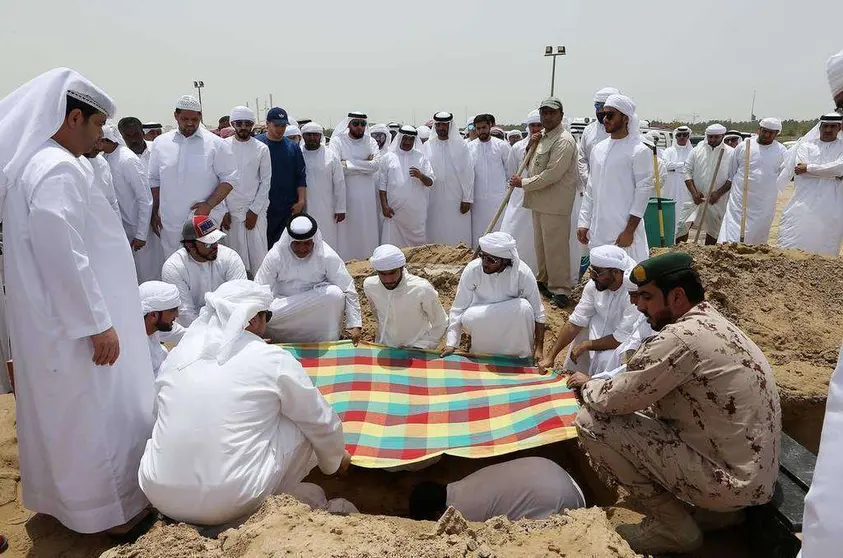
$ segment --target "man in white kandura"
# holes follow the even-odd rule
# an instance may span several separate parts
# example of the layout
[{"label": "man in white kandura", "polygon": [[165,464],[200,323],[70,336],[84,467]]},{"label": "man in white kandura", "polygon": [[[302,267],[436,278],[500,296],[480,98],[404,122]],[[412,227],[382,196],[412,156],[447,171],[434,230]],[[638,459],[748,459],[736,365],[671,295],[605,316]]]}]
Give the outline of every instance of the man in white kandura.
[{"label": "man in white kandura", "polygon": [[[721,226],[727,203],[725,194],[728,189],[727,184],[732,155],[734,150],[722,142],[727,129],[720,124],[712,124],[706,128],[706,141],[695,146],[685,163],[685,183],[692,199],[677,210],[677,242],[687,241],[690,229],[696,223],[706,235],[705,243],[708,245],[715,244]],[[708,192],[717,168],[718,159],[720,164],[710,197]],[[705,222],[702,222],[703,212],[705,210]]]},{"label": "man in white kandura", "polygon": [[[524,193],[523,188],[513,188],[507,207],[501,219],[500,230],[509,234],[515,238],[519,255],[522,261],[526,263],[534,273],[538,274],[538,264],[532,210],[527,208],[523,207]],[[533,134],[541,133],[542,127],[538,108],[537,109],[530,112],[527,117],[526,123],[530,132],[528,136],[512,145],[509,167],[517,170],[524,159]],[[526,166],[520,175],[524,178],[530,177],[529,166]]]},{"label": "man in white kandura", "polygon": [[377,246],[379,241],[377,210],[377,189],[375,181],[375,175],[379,168],[378,156],[379,152],[378,144],[369,134],[367,128],[367,115],[359,112],[351,112],[334,128],[329,147],[340,160],[344,171],[346,187],[346,219],[338,224],[338,245],[337,250],[345,260],[367,258]]},{"label": "man in white kandura", "polygon": [[183,224],[182,237],[182,247],[167,259],[162,269],[162,280],[176,286],[180,293],[178,322],[186,328],[196,319],[205,303],[205,295],[229,280],[246,279],[246,271],[240,256],[229,247],[218,244],[225,236],[209,216],[192,216]]},{"label": "man in white kandura", "polygon": [[249,107],[239,106],[233,108],[230,113],[230,123],[236,133],[223,141],[227,142],[235,159],[239,180],[226,198],[227,211],[226,220],[230,226],[224,243],[238,253],[248,273],[253,277],[267,253],[267,211],[272,171],[270,154],[268,146],[252,137],[252,131],[256,119],[255,114]]},{"label": "man in white kandura", "polygon": [[589,376],[608,371],[614,362],[614,351],[631,336],[641,313],[630,302],[628,291],[624,286],[624,273],[630,271],[636,264],[623,249],[614,245],[606,245],[590,249],[590,269],[591,279],[584,288],[579,302],[560,332],[552,349],[546,353],[541,363],[543,369],[553,368],[556,357],[562,350],[571,345],[564,366],[566,371],[585,373]]},{"label": "man in white kandura", "polygon": [[[187,330],[175,321],[179,315],[180,295],[178,288],[174,285],[160,281],[146,281],[139,286],[141,305],[152,364],[153,375],[157,377],[161,367],[168,354],[167,349],[161,344],[165,342],[178,343]],[[162,334],[166,334],[166,340],[162,338]]]},{"label": "man in white kandura", "polygon": [[795,191],[782,215],[779,230],[779,245],[784,248],[796,248],[815,253],[836,256],[840,253],[843,235],[843,141],[840,137],[843,114],[831,113],[820,117],[819,134],[814,133],[802,140],[791,149],[792,155],[785,164],[779,184],[786,183],[794,176]]},{"label": "man in white kandura", "polygon": [[[839,504],[843,495],[843,481],[839,472],[840,463],[843,462],[843,425],[843,348],[842,346],[837,366],[831,378],[818,456],[812,483],[805,500],[802,545],[802,558],[835,558],[843,544],[843,514],[839,514]],[[843,49],[829,58],[826,64],[827,75],[832,99],[839,114],[843,115]],[[783,171],[790,171],[789,165]],[[819,130],[811,131],[816,135]]]},{"label": "man in white kandura", "polygon": [[674,144],[665,149],[662,155],[662,160],[668,177],[662,187],[662,198],[675,200],[675,207],[677,211],[685,202],[690,201],[690,194],[685,186],[684,165],[693,148],[690,141],[691,129],[684,125],[674,129]]},{"label": "man in white kandura", "polygon": [[[727,206],[718,238],[718,243],[741,241],[741,225],[743,212],[746,211],[744,242],[748,244],[764,244],[768,243],[772,223],[775,215],[778,192],[777,181],[788,150],[775,139],[782,130],[782,122],[776,118],[765,118],[760,121],[758,134],[738,144],[733,153],[729,170],[729,189]],[[747,199],[744,203],[744,187],[746,164],[746,144],[749,142],[749,177]]]},{"label": "man in white kandura", "polygon": [[100,143],[102,148],[104,158],[108,163],[124,229],[133,252],[138,279],[139,283],[155,278],[160,275],[160,268],[156,270],[157,259],[151,251],[146,249],[147,239],[150,229],[150,222],[153,206],[153,200],[145,167],[138,157],[124,144],[116,126],[107,124],[103,129],[103,137]]},{"label": "man in white kandura", "polygon": [[208,295],[203,312],[169,356],[156,381],[158,413],[151,439],[147,443],[138,474],[143,491],[157,510],[173,520],[202,525],[221,525],[253,513],[269,495],[293,491],[316,464],[325,475],[348,469],[351,458],[345,447],[341,420],[314,386],[299,362],[283,349],[263,342],[273,296],[268,287],[243,279],[226,283]]},{"label": "man in white kandura", "polygon": [[149,180],[155,202],[152,219],[153,229],[160,232],[165,260],[180,248],[182,226],[193,210],[198,215],[210,215],[216,222],[228,226],[222,221],[227,210],[224,201],[237,183],[237,167],[230,145],[201,125],[202,107],[195,98],[187,95],[178,99],[174,115],[178,125],[177,129],[165,133],[155,139],[151,151],[148,172]]},{"label": "man in white kandura", "polygon": [[[92,186],[99,189],[106,198],[109,204],[120,217],[120,209],[113,183],[113,179],[109,165],[107,161],[104,157],[100,148],[103,144],[103,140],[101,139],[94,148],[83,154],[86,162],[90,164],[89,170],[93,173]],[[107,128],[107,124],[102,127]]]},{"label": "man in white kandura", "polygon": [[609,97],[603,107],[603,123],[610,137],[597,145],[591,152],[589,179],[580,211],[577,235],[580,242],[592,248],[608,244],[615,244],[625,249],[634,261],[647,259],[649,249],[642,219],[653,191],[653,170],[652,151],[642,142],[635,102],[627,96],[616,94]]},{"label": "man in white kandura", "polygon": [[462,243],[470,247],[472,240],[471,209],[474,191],[474,165],[466,142],[461,139],[452,112],[439,112],[434,115],[434,133],[424,147],[424,152],[429,160],[436,178],[436,182],[430,191],[427,221],[427,240],[431,243],[454,245]]},{"label": "man in white kandura", "polygon": [[376,343],[392,347],[409,347],[423,349],[436,349],[445,331],[448,321],[448,317],[442,305],[437,290],[426,280],[410,273],[405,269],[406,259],[402,251],[394,245],[385,244],[378,247],[369,260],[377,275],[365,279],[363,286],[366,295],[378,321],[378,329]]},{"label": "man in white kandura", "polygon": [[[473,120],[477,133],[477,138],[468,144],[474,167],[474,202],[471,209],[472,227],[472,245],[476,247],[480,238],[489,226],[506,193],[508,179],[518,169],[510,168],[510,156],[511,149],[506,141],[490,136],[493,118],[490,114],[480,114]],[[500,226],[500,219],[496,226],[493,230],[498,230]]]},{"label": "man in white kandura", "polygon": [[292,219],[283,232],[280,239],[270,250],[255,278],[256,283],[270,286],[275,299],[271,307],[273,317],[268,326],[268,335],[274,341],[289,343],[337,341],[340,337],[343,313],[349,334],[355,345],[359,342],[362,325],[361,309],[353,280],[341,258],[322,238],[315,220],[310,215],[299,215]]},{"label": "man in white kandura", "polygon": [[419,246],[426,243],[426,223],[428,211],[428,196],[435,179],[432,167],[422,152],[422,146],[415,127],[405,125],[401,127],[398,134],[391,144],[383,164],[385,168],[379,186],[380,205],[385,219],[383,225],[381,237],[384,243],[389,243],[401,247]]},{"label": "man in white kandura", "polygon": [[117,112],[111,97],[75,71],[60,67],[35,78],[0,101],[0,211],[3,223],[7,314],[16,374],[17,435],[19,446],[23,505],[30,511],[53,516],[68,528],[81,533],[99,532],[124,524],[128,527],[144,516],[148,502],[137,484],[137,468],[151,430],[154,391],[149,352],[146,344],[134,263],[121,220],[100,189],[92,187],[93,172],[82,155],[97,145],[105,119]]},{"label": "man in white kandura", "polygon": [[[386,156],[389,152],[390,144],[393,136],[389,128],[384,124],[375,124],[369,128],[370,135],[376,141],[379,150],[377,159],[378,161],[378,169],[375,175],[375,182],[376,186],[382,183],[385,179],[383,175],[387,172],[387,166],[385,163]],[[376,193],[377,203],[378,234],[379,240],[385,218],[382,209],[378,190]]]},{"label": "man in white kandura", "polygon": [[302,126],[303,142],[302,154],[305,162],[308,193],[307,198],[307,211],[317,222],[324,241],[336,251],[338,242],[338,225],[344,221],[346,216],[346,184],[342,165],[336,154],[324,146],[324,129],[313,121]]},{"label": "man in white kandura", "polygon": [[594,100],[594,104],[596,120],[589,123],[583,131],[578,143],[579,167],[582,179],[582,184],[587,186],[589,174],[591,169],[591,154],[595,146],[610,136],[604,125],[604,107],[606,102],[611,95],[620,94],[619,90],[613,87],[604,87],[595,93]]},{"label": "man in white kandura", "polygon": [[533,357],[538,363],[542,356],[546,317],[535,277],[527,265],[520,261],[515,241],[508,233],[494,232],[480,238],[480,257],[471,261],[463,270],[449,316],[449,323],[443,357],[454,353],[460,342],[461,333],[464,329],[471,337],[471,351],[475,353],[508,355],[522,357]]}]

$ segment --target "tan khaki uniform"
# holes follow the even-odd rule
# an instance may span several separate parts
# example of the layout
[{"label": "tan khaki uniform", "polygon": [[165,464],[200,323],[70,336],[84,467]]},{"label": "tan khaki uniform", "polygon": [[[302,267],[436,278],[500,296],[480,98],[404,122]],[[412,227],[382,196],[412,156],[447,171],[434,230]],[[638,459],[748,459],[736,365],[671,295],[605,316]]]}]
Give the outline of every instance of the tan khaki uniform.
[{"label": "tan khaki uniform", "polygon": [[579,180],[576,143],[572,135],[560,125],[549,132],[544,132],[529,167],[529,178],[524,178],[522,182],[524,193],[523,207],[532,210],[535,242],[538,267],[537,281],[547,284],[549,290],[555,294],[569,295],[573,287],[572,280],[569,243],[571,214]]},{"label": "tan khaki uniform", "polygon": [[700,303],[678,320],[644,342],[629,362],[627,370],[610,380],[590,380],[582,389],[583,406],[577,418],[580,439],[596,469],[626,488],[635,496],[646,498],[667,491],[687,502],[707,509],[723,511],[765,503],[771,499],[778,472],[781,425],[780,402],[771,367],[760,349],[739,329],[706,303]]}]

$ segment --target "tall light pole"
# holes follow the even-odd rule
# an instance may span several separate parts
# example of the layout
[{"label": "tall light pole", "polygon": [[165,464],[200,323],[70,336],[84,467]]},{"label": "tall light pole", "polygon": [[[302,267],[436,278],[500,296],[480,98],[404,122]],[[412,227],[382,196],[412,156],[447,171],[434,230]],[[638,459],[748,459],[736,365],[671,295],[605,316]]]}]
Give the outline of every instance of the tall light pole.
[{"label": "tall light pole", "polygon": [[556,58],[559,56],[563,56],[566,54],[566,50],[565,46],[557,46],[554,53],[554,46],[546,46],[544,56],[547,57],[549,56],[553,58],[552,68],[551,89],[550,97],[554,96],[555,82],[555,76]]},{"label": "tall light pole", "polygon": [[[204,89],[204,82],[200,80],[198,81],[194,81],[194,88],[196,88],[198,93],[198,98],[200,106],[202,105],[202,100],[201,91],[203,87]],[[201,114],[201,121],[204,122],[203,115],[204,117],[204,110]]]}]

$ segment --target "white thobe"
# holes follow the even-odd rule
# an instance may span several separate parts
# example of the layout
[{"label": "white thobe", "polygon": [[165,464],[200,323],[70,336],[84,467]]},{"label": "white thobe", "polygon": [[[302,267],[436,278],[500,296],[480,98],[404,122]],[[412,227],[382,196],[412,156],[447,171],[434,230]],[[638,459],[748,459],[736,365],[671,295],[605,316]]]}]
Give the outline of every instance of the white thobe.
[{"label": "white thobe", "polygon": [[445,331],[448,319],[435,288],[426,280],[407,272],[405,267],[401,281],[395,289],[389,290],[384,287],[378,276],[369,277],[364,281],[363,288],[378,321],[378,328],[376,343],[392,347],[410,347],[422,349],[433,349],[437,347]]},{"label": "white thobe", "polygon": [[642,143],[628,137],[621,140],[607,139],[595,146],[591,154],[591,169],[578,220],[578,227],[589,229],[589,248],[616,243],[618,237],[626,227],[630,216],[639,217],[641,221],[635,231],[632,245],[624,249],[634,261],[647,260],[649,249],[643,219],[653,188],[653,171],[652,152]]},{"label": "white thobe", "polygon": [[517,270],[511,265],[500,273],[486,274],[483,270],[480,258],[468,263],[461,275],[456,295],[449,314],[449,324],[446,336],[446,346],[459,346],[462,329],[471,336],[471,349],[474,353],[507,355],[525,357],[533,356],[535,336],[535,323],[546,323],[546,316],[534,274],[525,263],[519,262]]},{"label": "white thobe", "polygon": [[585,506],[585,499],[581,489],[567,472],[551,460],[540,457],[524,457],[485,467],[460,480],[447,485],[446,505],[454,507],[467,521],[482,522],[497,516],[505,516],[512,521],[523,519],[544,519],[565,509],[577,509]]},{"label": "white thobe", "polygon": [[681,208],[684,203],[691,200],[691,196],[686,187],[684,171],[685,163],[693,148],[692,144],[689,141],[685,146],[673,145],[664,150],[662,158],[667,173],[667,177],[663,186],[662,197],[668,199],[672,199],[676,202],[675,207],[677,211]]},{"label": "white thobe", "polygon": [[94,157],[85,159],[91,166],[93,173],[93,185],[99,188],[112,208],[120,216],[120,209],[114,185],[113,178],[110,166],[105,158],[101,154]]},{"label": "white thobe", "polygon": [[[269,149],[265,144],[253,138],[243,143],[232,136],[224,140],[229,144],[236,162],[238,174],[237,184],[226,198],[225,203],[231,216],[231,227],[223,243],[236,251],[240,256],[248,272],[254,275],[262,262],[267,252],[267,220],[266,213],[269,202],[269,193],[272,169]],[[245,221],[249,210],[258,216],[255,226],[250,230],[246,228]]]},{"label": "white thobe", "polygon": [[632,334],[614,350],[611,360],[607,362],[604,371],[592,375],[590,379],[611,379],[620,373],[626,371],[626,365],[630,358],[633,356],[644,340],[654,335],[654,332],[649,324],[645,315],[640,314],[633,327]]},{"label": "white thobe", "polygon": [[[501,220],[500,230],[511,235],[516,241],[519,258],[526,263],[534,273],[538,273],[538,262],[536,253],[532,211],[523,207],[524,192],[522,188],[514,188]],[[525,138],[512,146],[511,150],[509,166],[516,171],[524,159],[529,138]],[[529,178],[529,172],[526,167],[520,176]]]},{"label": "white thobe", "polygon": [[[569,323],[584,329],[571,345],[590,340],[597,340],[610,335],[620,344],[624,344],[634,332],[638,321],[642,314],[631,304],[628,291],[622,287],[615,291],[608,290],[598,291],[593,280],[589,281],[584,288],[580,299],[569,319]],[[568,357],[565,369],[586,372],[591,376],[614,368],[614,350],[589,351],[588,355],[581,355],[577,363],[573,363]]]},{"label": "white thobe", "polygon": [[[133,239],[148,242],[150,234],[150,220],[152,213],[153,200],[146,169],[138,157],[128,147],[119,146],[110,154],[104,154],[110,168],[123,226],[130,244]],[[138,279],[138,283],[157,279],[160,275],[160,264],[155,247],[148,248],[145,244],[140,250],[133,252]]]},{"label": "white thobe", "polygon": [[387,192],[387,202],[394,212],[392,218],[385,218],[382,229],[381,242],[399,247],[419,246],[426,243],[426,223],[428,211],[428,199],[430,188],[424,185],[421,180],[410,176],[410,167],[416,167],[426,176],[435,182],[434,172],[427,158],[419,151],[415,149],[408,151],[399,149],[386,155],[384,162],[385,168],[379,190]]},{"label": "white thobe", "polygon": [[228,281],[247,278],[244,265],[239,255],[234,250],[223,245],[218,245],[217,259],[209,262],[199,262],[193,259],[183,246],[166,260],[162,269],[162,280],[175,286],[179,289],[180,300],[178,322],[186,328],[198,317],[200,311],[205,304],[205,294],[216,290],[219,286]]},{"label": "white thobe", "polygon": [[843,140],[838,139],[827,143],[817,139],[813,141],[804,141],[797,145],[797,163],[807,163],[809,172],[794,177],[795,188],[793,196],[783,212],[779,228],[779,245],[784,248],[796,248],[815,253],[836,256],[840,253],[843,236],[843,162]]},{"label": "white thobe", "polygon": [[[150,227],[145,246],[139,251],[134,253],[135,262],[139,277],[139,283],[151,280],[160,280],[161,268],[165,260],[162,243],[158,233],[155,233]],[[141,163],[144,176],[148,185],[148,171],[152,142],[145,142],[146,148],[142,154],[137,156]]]},{"label": "white thobe", "polygon": [[316,150],[302,149],[306,170],[307,196],[307,213],[315,219],[324,241],[336,251],[338,243],[338,225],[335,219],[335,214],[346,214],[346,186],[344,173],[340,160],[332,150],[321,146]]},{"label": "white thobe", "polygon": [[[516,169],[511,169],[509,157],[511,149],[508,143],[492,136],[487,142],[482,142],[478,139],[469,142],[469,149],[473,161],[475,178],[474,185],[474,202],[471,209],[472,229],[472,246],[477,247],[479,243],[479,238],[484,235],[494,216],[505,196],[509,179]],[[499,219],[493,231],[499,230],[501,224]]]},{"label": "white thobe", "polygon": [[138,472],[141,486],[155,508],[171,519],[202,525],[220,525],[254,512],[269,495],[292,491],[317,463],[324,473],[333,474],[339,467],[344,455],[344,439],[341,421],[313,384],[301,365],[287,352],[276,346],[266,344],[259,336],[246,332],[234,345],[235,354],[221,366],[215,359],[197,359],[204,341],[204,327],[199,336],[189,333],[171,353],[156,381],[158,416]]},{"label": "white thobe", "polygon": [[300,259],[294,255],[283,238],[270,250],[255,278],[255,282],[270,286],[275,299],[271,307],[273,314],[267,330],[270,337],[281,342],[319,342],[339,340],[343,310],[347,328],[363,327],[359,300],[353,281],[344,263],[334,250],[323,241],[320,249],[315,248],[307,258]]},{"label": "white thobe", "polygon": [[843,498],[843,479],[840,474],[840,465],[843,461],[843,347],[842,345],[836,369],[831,377],[819,449],[812,483],[805,500],[801,556],[805,558],[835,558],[840,555],[840,550],[843,545],[843,516],[840,512],[840,503]]},{"label": "white thobe", "polygon": [[595,146],[611,136],[606,132],[603,124],[595,120],[585,127],[578,143],[578,166],[581,176],[581,181],[583,185],[587,185],[591,164],[591,155]]},{"label": "white thobe", "polygon": [[172,323],[172,330],[168,332],[160,331],[156,331],[147,337],[149,348],[150,356],[152,363],[154,377],[157,377],[162,365],[167,357],[168,351],[163,345],[163,343],[177,344],[184,335],[187,329],[177,322]]},{"label": "white thobe", "polygon": [[[24,507],[32,511],[52,515],[70,529],[85,533],[99,532],[129,521],[148,504],[138,486],[137,468],[152,427],[153,381],[133,260],[120,219],[100,189],[92,186],[92,169],[51,139],[33,156],[7,194],[3,224],[9,324],[15,364],[17,423]],[[91,336],[114,327],[120,342],[120,356],[112,367],[92,364]]]},{"label": "white thobe", "polygon": [[337,225],[338,243],[338,252],[345,260],[369,258],[379,243],[378,220],[377,214],[378,208],[375,175],[379,167],[379,150],[376,140],[366,135],[359,139],[353,139],[346,133],[335,133],[328,147],[346,164],[344,171],[346,190],[346,219]]},{"label": "white thobe", "polygon": [[[721,147],[724,151],[712,192],[721,187],[729,178],[729,172],[733,148],[723,144],[713,149],[707,142],[703,141],[693,148],[685,163],[685,180],[693,179],[696,188],[707,198],[719,157]],[[703,208],[703,204],[695,205],[693,201],[685,202],[682,208],[678,209],[677,226],[678,236],[682,236],[687,233],[690,228],[690,223],[696,222],[708,236],[717,237],[720,229],[728,200],[728,196],[722,196],[715,205],[708,204],[707,210]],[[704,210],[706,214],[704,223],[699,223]]]},{"label": "white thobe", "polygon": [[[180,246],[182,228],[191,213],[191,206],[208,199],[221,182],[237,187],[237,165],[228,142],[201,127],[187,139],[176,129],[159,136],[154,140],[149,162],[148,175],[151,188],[159,188],[159,214],[162,224],[161,238],[164,258],[168,257],[178,250]],[[212,210],[211,216],[218,225],[227,211],[225,200]]]},{"label": "white thobe", "polygon": [[[775,213],[778,193],[777,181],[787,150],[782,144],[776,141],[769,145],[760,145],[757,141],[757,137],[752,137],[750,148],[750,179],[748,183],[748,192],[746,210],[745,244],[767,244]],[[742,216],[744,209],[744,200],[743,196],[744,182],[746,141],[739,144],[732,154],[729,174],[732,184],[728,197],[727,205],[717,242],[739,242]]]},{"label": "white thobe", "polygon": [[437,139],[426,142],[424,148],[437,179],[431,190],[428,204],[427,233],[428,242],[440,244],[455,245],[462,243],[469,247],[472,242],[472,212],[460,213],[461,202],[474,203],[474,166],[468,148],[456,149],[458,159],[455,158],[448,146],[448,142],[462,142],[460,138],[443,141]]}]

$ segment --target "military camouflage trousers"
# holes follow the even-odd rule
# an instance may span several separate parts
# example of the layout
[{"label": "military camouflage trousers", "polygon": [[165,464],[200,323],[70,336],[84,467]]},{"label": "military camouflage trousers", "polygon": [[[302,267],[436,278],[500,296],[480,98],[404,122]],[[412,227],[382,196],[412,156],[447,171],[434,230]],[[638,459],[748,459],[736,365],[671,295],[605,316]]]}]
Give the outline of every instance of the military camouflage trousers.
[{"label": "military camouflage trousers", "polygon": [[622,486],[634,497],[643,499],[667,492],[686,502],[705,509],[720,511],[731,511],[747,505],[747,496],[732,489],[722,479],[725,472],[681,440],[674,430],[656,418],[640,412],[624,415],[607,415],[581,407],[576,420],[581,447],[588,453],[593,469],[608,483]]}]

